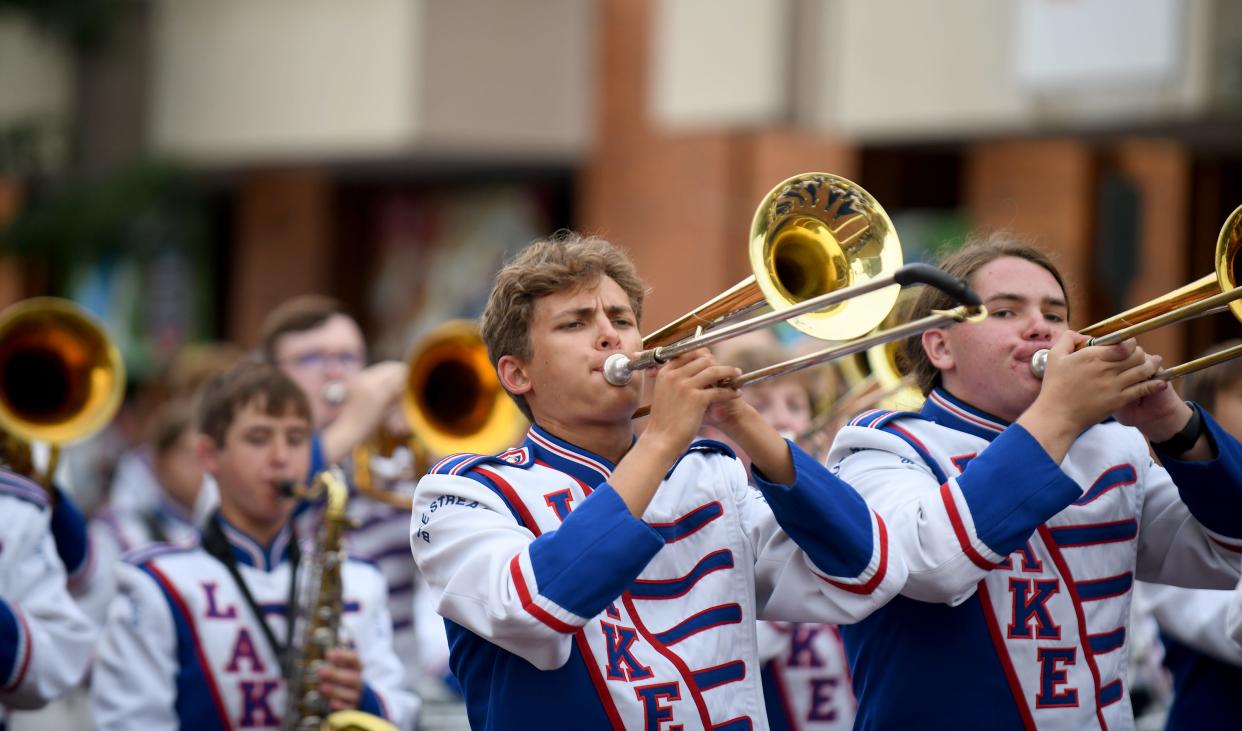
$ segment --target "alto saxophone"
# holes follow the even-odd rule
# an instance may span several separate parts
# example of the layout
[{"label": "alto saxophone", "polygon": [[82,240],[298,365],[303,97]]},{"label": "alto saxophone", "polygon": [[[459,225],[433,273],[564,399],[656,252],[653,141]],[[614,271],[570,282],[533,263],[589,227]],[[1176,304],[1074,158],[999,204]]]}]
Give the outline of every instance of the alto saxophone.
[{"label": "alto saxophone", "polygon": [[318,689],[320,670],[328,664],[327,652],[340,644],[340,620],[343,608],[342,568],[345,561],[344,532],[351,525],[346,513],[348,489],[338,467],[320,472],[310,490],[302,491],[292,488],[288,492],[311,498],[326,497],[317,546],[303,594],[307,601],[300,602],[301,612],[290,608],[290,621],[297,621],[300,614],[305,625],[288,653],[285,675],[288,695],[283,727],[287,731],[343,731],[348,728],[363,731],[397,731],[395,726],[380,717],[355,710],[331,712],[329,701]]}]

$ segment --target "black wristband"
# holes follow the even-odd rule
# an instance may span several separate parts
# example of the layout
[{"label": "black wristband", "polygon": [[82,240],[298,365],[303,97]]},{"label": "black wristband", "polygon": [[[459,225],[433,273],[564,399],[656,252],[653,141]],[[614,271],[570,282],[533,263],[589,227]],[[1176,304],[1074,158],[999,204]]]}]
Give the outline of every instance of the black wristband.
[{"label": "black wristband", "polygon": [[1192,416],[1182,429],[1167,440],[1160,442],[1152,442],[1151,446],[1155,450],[1171,456],[1179,456],[1190,450],[1197,442],[1204,430],[1203,420],[1198,405],[1190,401],[1185,402],[1192,409]]}]

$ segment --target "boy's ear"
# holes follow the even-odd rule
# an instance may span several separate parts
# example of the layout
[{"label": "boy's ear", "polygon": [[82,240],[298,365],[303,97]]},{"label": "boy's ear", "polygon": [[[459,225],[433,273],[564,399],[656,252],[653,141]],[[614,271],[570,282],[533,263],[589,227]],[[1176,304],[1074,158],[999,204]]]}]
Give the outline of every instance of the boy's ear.
[{"label": "boy's ear", "polygon": [[509,392],[516,395],[524,395],[532,389],[533,385],[530,379],[527,366],[524,361],[512,355],[504,355],[497,361],[497,373],[502,386]]},{"label": "boy's ear", "polygon": [[921,337],[923,347],[933,366],[941,370],[951,369],[954,365],[954,359],[944,330],[940,328],[933,328],[924,332]]},{"label": "boy's ear", "polygon": [[196,451],[203,466],[206,471],[214,475],[218,470],[220,448],[210,436],[198,432],[195,436],[195,445]]}]

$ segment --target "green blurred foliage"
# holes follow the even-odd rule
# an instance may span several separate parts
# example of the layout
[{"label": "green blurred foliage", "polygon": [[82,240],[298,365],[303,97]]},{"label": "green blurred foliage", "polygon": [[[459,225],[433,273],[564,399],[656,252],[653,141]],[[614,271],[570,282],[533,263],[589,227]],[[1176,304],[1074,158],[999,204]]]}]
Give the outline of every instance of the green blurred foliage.
[{"label": "green blurred foliage", "polygon": [[46,32],[62,40],[69,45],[80,50],[93,50],[104,44],[116,23],[139,4],[139,0],[0,0],[0,12],[11,11],[24,15]]},{"label": "green blurred foliage", "polygon": [[91,178],[77,177],[35,188],[29,204],[0,234],[0,250],[26,258],[47,260],[52,264],[127,255],[143,257],[152,255],[162,247],[172,245],[191,250],[201,246],[202,230],[200,195],[189,182],[189,177],[174,165],[161,162],[143,162],[108,175]]}]

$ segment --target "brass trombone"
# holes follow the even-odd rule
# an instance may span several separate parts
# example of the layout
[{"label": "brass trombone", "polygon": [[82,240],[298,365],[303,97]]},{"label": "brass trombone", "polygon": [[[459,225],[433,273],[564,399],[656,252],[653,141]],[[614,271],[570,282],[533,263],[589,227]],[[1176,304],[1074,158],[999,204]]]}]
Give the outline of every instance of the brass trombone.
[{"label": "brass trombone", "polygon": [[[754,274],[707,303],[644,338],[645,350],[635,355],[613,354],[603,364],[606,381],[617,386],[628,384],[634,372],[661,364],[680,354],[784,321],[817,338],[844,342],[874,329],[888,315],[900,291],[897,285],[926,284],[943,289],[963,305],[901,327],[753,372],[732,380],[733,387],[762,381],[952,322],[971,320],[983,312],[979,300],[964,283],[927,264],[902,265],[901,249],[891,221],[875,198],[850,180],[826,173],[804,173],[780,182],[760,202],[751,227],[749,251]],[[766,304],[774,310],[768,314],[746,317]]]},{"label": "brass trombone", "polygon": [[[87,437],[107,425],[115,414],[123,398],[125,379],[121,354],[100,324],[76,304],[60,298],[40,297],[21,301],[0,312],[0,428],[6,435],[5,458],[11,468],[41,482],[56,499],[50,485],[58,462],[60,445]],[[35,475],[30,453],[30,442],[48,442],[51,452],[44,475]]]},{"label": "brass trombone", "polygon": [[[1237,259],[1242,246],[1242,206],[1238,206],[1226,219],[1217,240],[1214,256],[1214,272],[1180,288],[1081,330],[1089,339],[1078,347],[1115,344],[1166,325],[1229,309],[1236,318],[1242,320],[1242,289],[1238,288]],[[1157,372],[1154,379],[1172,380],[1242,355],[1242,344]],[[1031,357],[1031,371],[1042,379],[1047,364],[1048,350],[1041,350]]]}]

